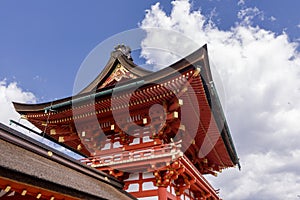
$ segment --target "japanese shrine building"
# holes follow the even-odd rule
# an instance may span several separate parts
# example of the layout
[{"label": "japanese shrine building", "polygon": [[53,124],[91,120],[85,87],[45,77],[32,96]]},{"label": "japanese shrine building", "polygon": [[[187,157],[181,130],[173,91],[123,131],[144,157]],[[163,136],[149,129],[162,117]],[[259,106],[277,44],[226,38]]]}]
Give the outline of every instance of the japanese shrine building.
[{"label": "japanese shrine building", "polygon": [[211,200],[220,199],[218,193],[208,182],[203,175],[208,174],[216,175],[224,169],[235,166],[239,166],[239,161],[221,105],[215,88],[210,69],[206,45],[168,67],[156,72],[152,72],[135,65],[130,55],[130,49],[123,45],[118,45],[103,70],[91,83],[75,96],[39,104],[31,104],[13,103],[17,112],[45,133],[47,137],[84,156],[79,161],[91,168],[104,172],[124,183],[123,189],[136,198],[145,199],[174,200],[179,199],[204,199]]}]

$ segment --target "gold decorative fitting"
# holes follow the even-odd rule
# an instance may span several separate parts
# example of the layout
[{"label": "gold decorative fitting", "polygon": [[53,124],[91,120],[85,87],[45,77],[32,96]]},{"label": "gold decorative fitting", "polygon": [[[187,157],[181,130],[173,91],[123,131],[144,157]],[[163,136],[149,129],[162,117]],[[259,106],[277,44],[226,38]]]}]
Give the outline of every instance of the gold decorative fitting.
[{"label": "gold decorative fitting", "polygon": [[54,200],[56,198],[52,196],[50,199],[50,200]]},{"label": "gold decorative fitting", "polygon": [[25,196],[27,192],[28,191],[24,189],[21,194],[23,196]]},{"label": "gold decorative fitting", "polygon": [[[195,77],[199,75],[201,70],[200,68],[196,68],[194,72],[193,77]],[[191,71],[191,73],[192,73],[192,72]]]},{"label": "gold decorative fitting", "polygon": [[174,119],[175,118],[178,118],[178,112],[176,110],[173,114]]},{"label": "gold decorative fitting", "polygon": [[51,151],[48,151],[48,155],[51,157],[53,154]]},{"label": "gold decorative fitting", "polygon": [[182,99],[178,99],[178,103],[181,107],[183,104],[183,100]]},{"label": "gold decorative fitting", "polygon": [[12,187],[8,185],[9,186],[5,186],[7,187],[3,190],[6,192],[9,192],[11,188]]},{"label": "gold decorative fitting", "polygon": [[143,124],[147,124],[147,118],[143,118]]},{"label": "gold decorative fitting", "polygon": [[61,143],[65,141],[63,136],[60,136],[58,140],[58,142],[60,142]]},{"label": "gold decorative fitting", "polygon": [[80,151],[82,148],[83,147],[79,144],[77,147],[77,151],[78,149]]},{"label": "gold decorative fitting", "polygon": [[51,129],[50,131],[50,135],[56,135],[56,130],[55,129]]},{"label": "gold decorative fitting", "polygon": [[43,195],[40,193],[38,193],[36,197],[37,199],[41,199],[39,198]]},{"label": "gold decorative fitting", "polygon": [[27,119],[27,116],[25,115],[21,115],[21,119]]},{"label": "gold decorative fitting", "polygon": [[114,124],[111,125],[111,130],[114,130],[115,128]]}]

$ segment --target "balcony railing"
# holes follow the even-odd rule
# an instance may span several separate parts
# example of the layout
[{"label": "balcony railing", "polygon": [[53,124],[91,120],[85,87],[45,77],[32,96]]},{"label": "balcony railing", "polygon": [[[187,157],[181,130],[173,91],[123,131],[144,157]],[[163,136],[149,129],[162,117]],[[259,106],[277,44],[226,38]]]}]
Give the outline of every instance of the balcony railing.
[{"label": "balcony railing", "polygon": [[168,160],[169,162],[178,158],[179,157],[183,156],[183,154],[181,150],[180,151],[181,146],[180,141],[179,142],[167,144],[162,144],[158,146],[151,147],[147,149],[138,149],[127,151],[123,151],[121,147],[118,152],[113,153],[109,152],[106,155],[104,150],[100,155],[82,159],[80,161],[90,166],[95,168],[99,167],[115,165],[121,164],[141,161],[148,160],[153,160],[163,158],[169,158]]}]

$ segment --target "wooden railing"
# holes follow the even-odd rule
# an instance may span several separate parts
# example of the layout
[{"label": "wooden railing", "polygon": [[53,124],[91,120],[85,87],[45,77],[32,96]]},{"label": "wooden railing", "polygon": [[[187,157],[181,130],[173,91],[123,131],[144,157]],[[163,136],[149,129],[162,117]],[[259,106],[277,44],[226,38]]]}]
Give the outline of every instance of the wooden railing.
[{"label": "wooden railing", "polygon": [[112,154],[108,152],[108,154],[103,153],[102,151],[102,155],[81,159],[80,161],[92,167],[99,167],[113,165],[121,164],[126,163],[147,160],[152,159],[156,159],[164,157],[169,157],[173,160],[181,156],[183,156],[183,154],[180,149],[181,145],[180,142],[176,142],[178,143],[163,144],[145,149],[138,149],[127,151],[123,151],[120,147],[119,151]]}]

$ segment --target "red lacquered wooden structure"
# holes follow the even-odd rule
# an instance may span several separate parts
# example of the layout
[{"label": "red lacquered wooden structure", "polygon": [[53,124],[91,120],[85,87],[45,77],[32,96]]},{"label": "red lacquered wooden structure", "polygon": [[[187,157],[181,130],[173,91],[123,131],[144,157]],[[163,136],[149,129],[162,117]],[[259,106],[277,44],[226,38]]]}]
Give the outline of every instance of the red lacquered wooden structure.
[{"label": "red lacquered wooden structure", "polygon": [[56,141],[69,147],[75,151],[86,156],[79,161],[91,167],[107,173],[126,183],[124,189],[137,198],[166,200],[185,199],[202,199],[211,200],[220,199],[217,192],[208,182],[203,175],[209,174],[216,175],[224,169],[230,167],[239,166],[239,162],[230,133],[215,87],[211,74],[206,45],[191,54],[166,68],[156,72],[146,70],[134,64],[130,55],[130,49],[123,45],[118,45],[101,73],[85,88],[75,96],[46,103],[30,105],[26,104],[14,103],[15,109],[25,118]]}]

